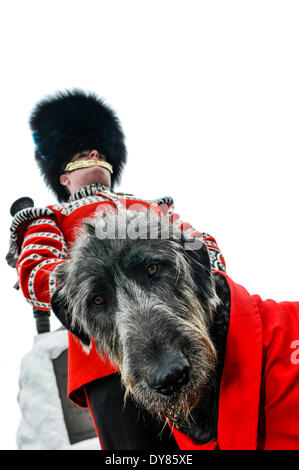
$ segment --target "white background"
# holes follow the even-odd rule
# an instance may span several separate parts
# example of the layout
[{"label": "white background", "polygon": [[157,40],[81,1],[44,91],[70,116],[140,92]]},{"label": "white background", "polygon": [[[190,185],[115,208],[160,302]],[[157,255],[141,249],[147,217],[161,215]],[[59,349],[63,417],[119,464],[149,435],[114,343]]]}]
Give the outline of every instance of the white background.
[{"label": "white background", "polygon": [[[38,208],[56,201],[42,182],[33,157],[34,147],[28,125],[28,117],[35,103],[46,95],[62,89],[77,87],[94,91],[117,111],[127,139],[128,163],[119,189],[145,199],[169,195],[174,198],[177,212],[199,230],[212,233],[226,257],[228,274],[250,292],[278,300],[298,300],[299,226],[298,218],[299,88],[299,7],[297,1],[254,0],[246,1],[108,0],[51,0],[1,1],[0,21],[1,65],[0,109],[1,129],[1,349],[1,410],[0,449],[16,449],[15,436],[20,417],[17,400],[20,360],[31,349],[35,328],[31,308],[13,287],[16,277],[14,270],[5,264],[11,218],[8,210],[15,199],[28,194]],[[53,319],[52,328],[58,327]]]}]

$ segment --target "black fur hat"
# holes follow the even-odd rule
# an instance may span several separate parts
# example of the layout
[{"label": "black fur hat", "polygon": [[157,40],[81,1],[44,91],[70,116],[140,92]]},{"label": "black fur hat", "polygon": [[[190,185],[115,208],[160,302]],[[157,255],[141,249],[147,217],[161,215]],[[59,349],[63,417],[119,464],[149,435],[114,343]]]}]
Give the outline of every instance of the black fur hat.
[{"label": "black fur hat", "polygon": [[69,162],[76,153],[85,150],[98,150],[114,168],[111,177],[111,186],[119,182],[122,171],[126,161],[126,150],[123,133],[118,119],[113,110],[109,108],[106,104],[93,93],[86,92],[76,89],[57,93],[40,101],[33,110],[29,121],[36,147],[35,154],[36,159],[46,183],[55,193],[59,201],[66,201],[69,196],[65,188],[60,183],[59,178],[64,172],[65,165]]}]

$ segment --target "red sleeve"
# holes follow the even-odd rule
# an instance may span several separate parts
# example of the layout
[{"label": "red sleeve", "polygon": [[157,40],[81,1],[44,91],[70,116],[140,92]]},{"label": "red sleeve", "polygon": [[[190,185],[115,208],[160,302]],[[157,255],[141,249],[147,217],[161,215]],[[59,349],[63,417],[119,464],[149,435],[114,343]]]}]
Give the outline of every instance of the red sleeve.
[{"label": "red sleeve", "polygon": [[56,287],[56,283],[52,274],[57,265],[65,261],[67,250],[64,238],[54,219],[44,217],[33,221],[28,227],[23,242],[19,258],[16,266],[19,278],[19,283],[25,298],[33,307],[43,310],[51,310],[50,299]]}]

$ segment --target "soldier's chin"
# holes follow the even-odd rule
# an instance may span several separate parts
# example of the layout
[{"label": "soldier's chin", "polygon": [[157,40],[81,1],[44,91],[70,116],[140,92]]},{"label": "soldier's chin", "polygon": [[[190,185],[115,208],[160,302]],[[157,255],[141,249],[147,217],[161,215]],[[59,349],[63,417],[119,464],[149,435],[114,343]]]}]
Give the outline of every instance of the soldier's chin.
[{"label": "soldier's chin", "polygon": [[80,170],[80,171],[84,171],[84,176],[86,183],[85,185],[98,184],[102,184],[108,187],[110,187],[111,183],[110,174],[108,170],[104,168],[99,166],[94,166],[96,167],[85,168]]}]

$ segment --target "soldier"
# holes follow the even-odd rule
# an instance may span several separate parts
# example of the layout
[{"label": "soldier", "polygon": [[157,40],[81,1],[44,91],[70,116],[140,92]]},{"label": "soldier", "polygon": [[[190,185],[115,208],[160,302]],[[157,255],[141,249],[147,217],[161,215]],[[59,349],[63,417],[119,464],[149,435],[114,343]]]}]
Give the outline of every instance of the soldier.
[{"label": "soldier", "polygon": [[[114,192],[114,186],[120,182],[121,173],[126,162],[126,148],[120,123],[113,110],[94,94],[75,90],[58,93],[43,100],[37,104],[31,115],[30,124],[36,146],[35,158],[46,183],[55,194],[59,202],[44,208],[27,208],[18,212],[14,218],[11,229],[10,252],[18,256],[17,269],[20,287],[27,301],[38,310],[51,311],[51,298],[56,288],[54,272],[58,265],[65,262],[70,247],[83,220],[90,217],[97,211],[121,206],[129,208],[136,204],[159,211],[162,203],[166,207],[170,217],[174,217],[171,198],[163,198],[153,201],[145,201],[126,194]],[[161,434],[161,423],[156,422],[147,412],[141,413],[129,398],[123,408],[123,395],[118,372],[108,360],[100,359],[93,345],[87,356],[73,334],[69,332],[68,396],[76,405],[90,409],[102,447],[108,449],[177,448],[173,438],[165,431]],[[202,232],[201,236],[209,251],[212,268],[225,271],[225,262],[214,238]],[[189,224],[186,229],[196,232]]]}]

